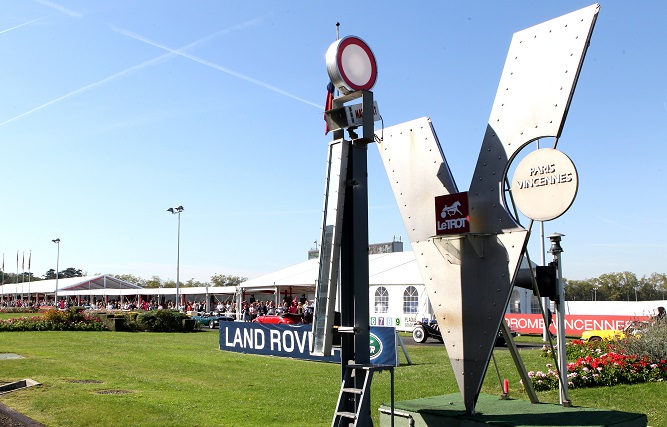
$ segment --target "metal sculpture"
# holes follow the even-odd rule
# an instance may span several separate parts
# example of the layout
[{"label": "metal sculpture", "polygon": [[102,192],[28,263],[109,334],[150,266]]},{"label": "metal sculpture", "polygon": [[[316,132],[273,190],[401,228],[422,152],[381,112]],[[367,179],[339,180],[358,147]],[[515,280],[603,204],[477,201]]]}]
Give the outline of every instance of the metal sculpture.
[{"label": "metal sculpture", "polygon": [[[378,146],[437,319],[467,412],[473,414],[498,330],[502,321],[529,234],[510,213],[503,194],[504,183],[510,163],[523,147],[540,138],[560,136],[600,6],[595,4],[585,8],[516,33],[512,40],[470,187],[467,193],[460,194],[429,119],[423,118],[384,129],[383,139]],[[462,210],[466,202],[469,210]]]}]

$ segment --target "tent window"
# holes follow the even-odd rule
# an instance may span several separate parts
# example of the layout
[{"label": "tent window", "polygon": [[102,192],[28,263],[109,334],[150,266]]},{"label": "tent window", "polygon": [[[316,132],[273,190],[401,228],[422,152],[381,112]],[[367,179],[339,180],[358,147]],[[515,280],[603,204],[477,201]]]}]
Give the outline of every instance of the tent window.
[{"label": "tent window", "polygon": [[510,313],[521,313],[520,298],[520,294],[518,290],[514,289],[511,294],[510,301]]},{"label": "tent window", "polygon": [[531,298],[531,313],[534,314],[539,314],[541,313],[539,300],[537,296],[533,295]]},{"label": "tent window", "polygon": [[388,309],[389,301],[389,295],[387,289],[381,286],[376,289],[375,294],[375,313],[387,313]]},{"label": "tent window", "polygon": [[403,310],[404,314],[416,314],[418,311],[419,298],[417,290],[414,286],[408,286],[405,290],[403,296]]}]

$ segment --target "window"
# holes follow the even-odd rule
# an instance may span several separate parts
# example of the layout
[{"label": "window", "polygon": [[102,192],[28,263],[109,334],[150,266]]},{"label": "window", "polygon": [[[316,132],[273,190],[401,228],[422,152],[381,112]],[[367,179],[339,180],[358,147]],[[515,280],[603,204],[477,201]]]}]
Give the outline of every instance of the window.
[{"label": "window", "polygon": [[403,310],[404,314],[415,314],[418,312],[419,298],[417,290],[414,286],[408,286],[405,290],[403,296]]},{"label": "window", "polygon": [[540,304],[539,299],[537,296],[533,295],[531,298],[531,313],[534,314],[538,314],[542,313],[540,309]]},{"label": "window", "polygon": [[510,313],[521,313],[520,294],[518,290],[514,289],[511,294],[509,308],[510,306]]},{"label": "window", "polygon": [[388,310],[389,296],[387,289],[381,286],[376,289],[375,294],[375,313],[387,313]]}]

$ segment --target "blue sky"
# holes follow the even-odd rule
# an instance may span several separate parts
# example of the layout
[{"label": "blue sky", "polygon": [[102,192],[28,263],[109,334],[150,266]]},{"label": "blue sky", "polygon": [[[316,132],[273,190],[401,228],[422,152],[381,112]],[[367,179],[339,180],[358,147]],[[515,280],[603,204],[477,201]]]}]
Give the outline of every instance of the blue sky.
[{"label": "blue sky", "polygon": [[[513,33],[591,4],[580,1],[383,2],[169,1],[90,1],[6,0],[0,15],[1,94],[0,111],[0,187],[4,203],[0,218],[0,248],[5,255],[5,271],[15,272],[15,254],[32,253],[32,271],[39,277],[56,264],[56,248],[51,239],[60,238],[60,269],[73,266],[89,273],[129,274],[175,280],[177,219],[165,209],[181,204],[181,279],[206,281],[215,273],[254,277],[303,261],[319,235],[327,146],[322,113],[328,79],[323,55],[335,38],[335,24],[339,20],[341,36],[358,35],[370,45],[377,59],[379,76],[373,91],[386,127],[424,116],[431,117],[460,190],[468,188],[511,38]],[[545,233],[562,232],[564,277],[581,280],[608,272],[630,271],[640,276],[664,272],[666,196],[663,190],[667,117],[667,4],[659,1],[604,1],[559,146],[577,165],[580,181],[578,197],[566,215],[545,224]],[[383,242],[407,235],[375,146],[369,148],[370,242]],[[531,237],[531,258],[539,261],[539,235]]]}]

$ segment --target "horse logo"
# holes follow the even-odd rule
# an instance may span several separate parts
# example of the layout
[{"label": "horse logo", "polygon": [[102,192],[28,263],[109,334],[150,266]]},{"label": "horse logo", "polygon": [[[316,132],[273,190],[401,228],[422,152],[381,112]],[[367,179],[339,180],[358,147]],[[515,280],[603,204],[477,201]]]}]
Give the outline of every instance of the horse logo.
[{"label": "horse logo", "polygon": [[448,214],[449,216],[453,216],[457,214],[462,215],[461,210],[460,212],[459,208],[461,205],[461,201],[456,201],[450,206],[445,205],[442,210],[441,213],[441,218],[446,218]]}]

